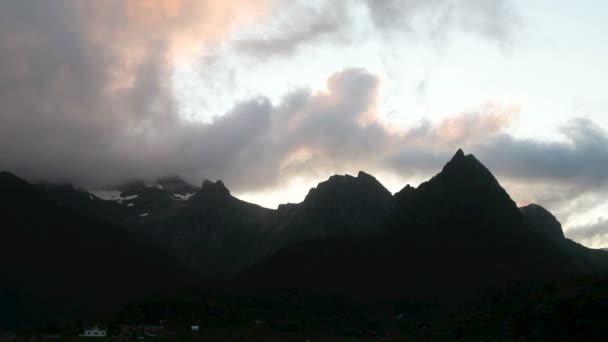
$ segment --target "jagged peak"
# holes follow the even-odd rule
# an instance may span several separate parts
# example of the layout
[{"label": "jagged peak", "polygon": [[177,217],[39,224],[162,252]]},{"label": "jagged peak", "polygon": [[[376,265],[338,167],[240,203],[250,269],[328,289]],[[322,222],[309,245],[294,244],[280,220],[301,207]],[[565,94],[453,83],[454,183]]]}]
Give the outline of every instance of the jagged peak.
[{"label": "jagged peak", "polygon": [[202,184],[201,188],[201,192],[206,193],[204,192],[222,193],[230,195],[230,192],[221,180],[214,182],[207,179],[205,179]]},{"label": "jagged peak", "polygon": [[[493,213],[499,208],[504,211],[506,217],[517,224],[522,218],[515,203],[489,170],[471,154],[467,155],[459,149],[452,159],[443,167],[442,171],[427,181],[421,184],[415,192],[419,198],[425,198],[429,201],[435,201],[440,199],[444,201],[452,201],[462,209],[477,211],[480,215],[495,216]],[[434,208],[430,203],[428,208]]]},{"label": "jagged peak", "polygon": [[465,156],[465,155],[462,149],[460,147],[455,154],[452,159],[455,160],[453,159],[458,159],[466,157]]},{"label": "jagged peak", "polygon": [[411,198],[411,197],[415,192],[416,188],[412,186],[408,184],[392,196],[398,201]]},{"label": "jagged peak", "polygon": [[357,178],[370,178],[374,179],[376,178],[371,175],[363,171],[359,171],[357,175]]},{"label": "jagged peak", "polygon": [[474,160],[477,161],[477,159],[471,154],[465,154],[463,150],[459,148],[457,151],[446,165],[451,164],[458,163],[462,163],[468,161]]},{"label": "jagged peak", "polygon": [[349,174],[341,175],[332,175],[327,180],[320,183],[315,187],[311,188],[306,196],[305,200],[320,193],[333,192],[329,189],[342,188],[360,188],[362,187],[368,189],[376,187],[387,194],[387,196],[392,196],[390,192],[373,176],[363,171],[359,171],[356,178]]},{"label": "jagged peak", "polygon": [[441,174],[465,174],[489,177],[490,178],[495,178],[488,169],[472,154],[465,155],[462,149],[458,149],[458,150],[452,158],[443,168]]},{"label": "jagged peak", "polygon": [[415,190],[416,188],[412,186],[409,184],[408,184],[402,188],[398,193],[405,192],[410,192]]}]

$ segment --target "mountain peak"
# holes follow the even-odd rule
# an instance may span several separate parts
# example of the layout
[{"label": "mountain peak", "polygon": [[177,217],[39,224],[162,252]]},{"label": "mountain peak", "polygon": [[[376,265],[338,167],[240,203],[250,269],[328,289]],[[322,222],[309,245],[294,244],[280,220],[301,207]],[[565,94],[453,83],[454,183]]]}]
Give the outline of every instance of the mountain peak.
[{"label": "mountain peak", "polygon": [[462,162],[472,157],[474,158],[472,154],[470,154],[466,155],[463,150],[459,148],[447,164],[458,162]]},{"label": "mountain peak", "polygon": [[461,148],[459,149],[449,162],[444,167],[440,175],[448,175],[460,178],[465,177],[470,177],[488,179],[494,179],[494,177],[488,169],[472,154],[465,155]]},{"label": "mountain peak", "polygon": [[359,171],[357,175],[357,178],[370,178],[374,179],[376,178],[371,175],[363,171]]},{"label": "mountain peak", "polygon": [[310,198],[312,196],[332,196],[336,194],[343,194],[347,192],[363,192],[360,194],[365,194],[369,192],[380,192],[389,197],[391,196],[390,192],[373,176],[363,171],[359,171],[356,178],[348,174],[344,175],[333,175],[327,180],[318,184],[317,187],[311,188],[306,198]]},{"label": "mountain peak", "polygon": [[395,195],[396,204],[399,208],[398,220],[405,220],[417,226],[451,226],[470,227],[475,224],[498,227],[506,227],[523,226],[523,219],[516,205],[489,170],[471,154],[465,155],[463,151],[459,149],[451,160],[443,167],[442,171],[428,181],[423,183],[416,189],[405,189]]},{"label": "mountain peak", "polygon": [[452,160],[456,159],[460,159],[465,157],[465,155],[462,149],[459,148],[453,157]]},{"label": "mountain peak", "polygon": [[230,191],[229,191],[221,180],[219,180],[215,182],[213,182],[207,179],[205,179],[202,184],[201,188],[201,192],[206,193],[218,193],[230,195]]},{"label": "mountain peak", "polygon": [[534,230],[538,233],[554,241],[559,241],[565,238],[561,225],[554,215],[540,205],[534,203],[520,208],[519,209],[530,229]]}]

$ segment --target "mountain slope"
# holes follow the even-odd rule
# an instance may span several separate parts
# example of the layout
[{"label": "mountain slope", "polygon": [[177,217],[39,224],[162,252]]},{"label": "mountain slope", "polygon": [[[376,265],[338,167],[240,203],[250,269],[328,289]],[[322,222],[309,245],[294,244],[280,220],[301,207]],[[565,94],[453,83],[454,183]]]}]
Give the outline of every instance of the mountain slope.
[{"label": "mountain slope", "polygon": [[252,256],[257,248],[264,233],[268,228],[273,211],[238,199],[232,196],[222,181],[212,182],[205,179],[199,192],[190,198],[185,205],[173,214],[160,221],[149,224],[142,227],[158,242],[168,247],[187,267],[200,273],[211,276],[225,276],[233,273],[251,261]]},{"label": "mountain slope", "polygon": [[111,190],[87,190],[76,187],[70,184],[43,184],[39,185],[56,205],[71,210],[81,212],[87,215],[131,227],[136,227],[167,218],[185,206],[187,201],[200,190],[176,176],[160,178],[154,184],[146,184],[141,181],[135,181],[120,185]]},{"label": "mountain slope", "polygon": [[169,288],[191,285],[189,277],[170,256],[155,248],[135,239],[122,227],[58,206],[48,198],[44,191],[8,173],[0,173],[0,215],[2,222],[0,229],[0,302],[0,325],[8,326],[60,319],[85,319],[113,310],[133,299]]},{"label": "mountain slope", "polygon": [[262,256],[266,256],[288,245],[312,239],[323,239],[335,237],[371,236],[377,232],[378,224],[390,211],[393,205],[391,193],[379,182],[372,176],[364,172],[360,171],[356,177],[348,175],[335,175],[310,190],[302,203],[281,205],[273,216],[272,228],[268,233],[262,252]]},{"label": "mountain slope", "polygon": [[556,246],[576,259],[578,267],[588,272],[604,272],[608,271],[608,252],[603,250],[597,250],[588,248],[565,237],[560,223],[550,212],[541,206],[536,204],[531,204],[520,209],[527,225],[531,230],[550,241]]},{"label": "mountain slope", "polygon": [[292,287],[361,295],[393,297],[398,296],[452,299],[469,295],[485,288],[504,285],[509,282],[536,282],[584,272],[573,257],[529,229],[515,204],[489,171],[471,155],[465,156],[460,149],[439,174],[416,189],[408,188],[396,202],[392,211],[384,221],[382,231],[371,238],[363,239],[338,238],[305,242],[285,248],[270,258],[244,272],[240,281],[263,287]]}]

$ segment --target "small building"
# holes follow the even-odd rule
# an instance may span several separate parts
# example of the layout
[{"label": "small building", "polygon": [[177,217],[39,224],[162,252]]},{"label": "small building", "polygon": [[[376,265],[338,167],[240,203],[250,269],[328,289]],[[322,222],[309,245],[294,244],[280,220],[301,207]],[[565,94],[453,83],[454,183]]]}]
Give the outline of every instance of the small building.
[{"label": "small building", "polygon": [[191,327],[191,331],[194,332],[198,332],[200,329],[199,325],[192,325]]},{"label": "small building", "polygon": [[85,326],[84,333],[79,336],[85,337],[106,337],[107,335],[107,328],[94,325],[96,326],[86,327]]}]

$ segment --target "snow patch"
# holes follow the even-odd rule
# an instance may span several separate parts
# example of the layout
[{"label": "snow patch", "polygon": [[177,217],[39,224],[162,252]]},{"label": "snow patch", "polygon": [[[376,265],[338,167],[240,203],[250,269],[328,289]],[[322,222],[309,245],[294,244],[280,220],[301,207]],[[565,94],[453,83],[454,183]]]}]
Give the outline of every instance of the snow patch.
[{"label": "snow patch", "polygon": [[134,203],[130,203],[126,206],[130,207],[134,206]]},{"label": "snow patch", "polygon": [[141,217],[145,217],[149,215],[149,213],[145,213],[138,215]]},{"label": "snow patch", "polygon": [[105,200],[118,201],[116,202],[122,203],[122,201],[129,201],[134,199],[138,197],[138,195],[134,195],[122,197],[120,191],[114,190],[89,190],[89,193],[95,196],[100,199]]},{"label": "snow patch", "polygon": [[197,193],[195,192],[193,193],[178,194],[174,193],[172,194],[176,200],[186,201],[191,197]]}]

